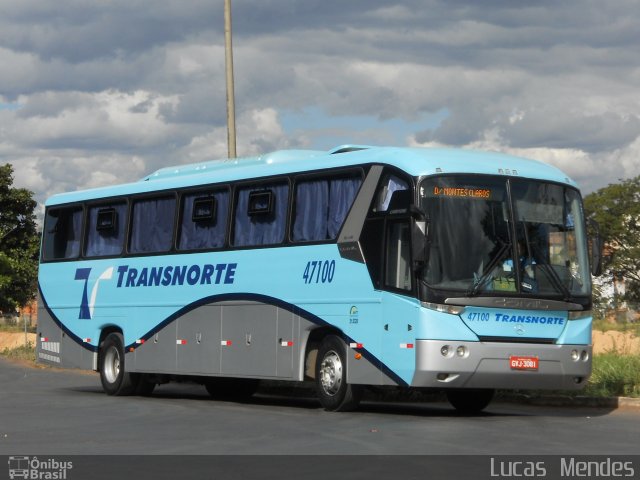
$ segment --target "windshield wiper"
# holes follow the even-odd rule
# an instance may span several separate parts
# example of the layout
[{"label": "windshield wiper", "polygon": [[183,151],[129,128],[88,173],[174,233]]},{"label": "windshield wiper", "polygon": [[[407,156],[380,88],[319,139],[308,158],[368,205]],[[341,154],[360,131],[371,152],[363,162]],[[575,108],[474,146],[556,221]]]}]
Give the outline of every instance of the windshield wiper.
[{"label": "windshield wiper", "polygon": [[499,250],[496,254],[487,265],[480,277],[474,280],[474,282],[471,287],[467,292],[467,297],[472,297],[477,295],[480,288],[490,277],[494,268],[495,268],[500,261],[504,258],[505,252],[507,252],[511,246],[511,243],[507,242],[502,245]]},{"label": "windshield wiper", "polygon": [[551,281],[556,290],[563,295],[565,301],[569,301],[573,298],[569,290],[559,277],[557,273],[553,268],[548,262],[544,261],[544,256],[542,252],[538,246],[534,244],[533,248],[536,255],[542,262],[536,264],[541,266]]}]

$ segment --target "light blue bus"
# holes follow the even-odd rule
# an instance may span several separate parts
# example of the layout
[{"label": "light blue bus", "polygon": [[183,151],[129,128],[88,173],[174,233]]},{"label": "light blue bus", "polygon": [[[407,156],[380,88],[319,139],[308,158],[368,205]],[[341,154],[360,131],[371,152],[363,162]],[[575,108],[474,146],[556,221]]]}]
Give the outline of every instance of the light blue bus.
[{"label": "light blue bus", "polygon": [[254,394],[260,380],[314,381],[321,406],[332,411],[355,409],[366,386],[443,389],[454,408],[476,412],[488,406],[495,389],[577,389],[584,386],[591,372],[591,284],[590,255],[580,193],[574,182],[559,170],[539,162],[501,154],[465,150],[348,146],[327,151],[281,151],[253,158],[208,162],[162,169],[135,183],[56,195],[46,202],[39,280],[38,361],[51,365],[98,370],[105,392],[111,395],[150,394],[157,384],[182,379],[201,382],[213,397],[240,397]]}]

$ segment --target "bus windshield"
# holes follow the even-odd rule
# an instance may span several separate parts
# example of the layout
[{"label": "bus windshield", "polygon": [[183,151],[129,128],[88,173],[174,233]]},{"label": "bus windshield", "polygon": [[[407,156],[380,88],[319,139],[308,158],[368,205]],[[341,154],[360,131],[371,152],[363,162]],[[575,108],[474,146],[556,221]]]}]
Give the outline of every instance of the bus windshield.
[{"label": "bus windshield", "polygon": [[576,296],[590,295],[590,277],[587,253],[586,230],[584,224],[580,194],[574,189],[566,186],[525,179],[460,175],[424,179],[420,187],[422,206],[430,221],[429,262],[422,274],[422,280],[433,289],[464,292],[465,296],[514,294],[528,296],[570,299]]}]

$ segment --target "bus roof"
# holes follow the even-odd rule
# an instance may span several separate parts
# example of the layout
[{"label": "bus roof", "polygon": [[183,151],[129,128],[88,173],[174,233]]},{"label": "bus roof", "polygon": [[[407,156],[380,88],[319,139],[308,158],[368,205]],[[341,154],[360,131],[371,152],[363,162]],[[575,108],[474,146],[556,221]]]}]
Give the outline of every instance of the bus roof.
[{"label": "bus roof", "polygon": [[454,173],[486,174],[537,179],[578,186],[557,168],[541,162],[500,153],[448,148],[426,148],[380,147],[352,145],[343,145],[328,151],[302,150],[284,150],[253,157],[219,160],[162,168],[136,182],[54,195],[47,200],[46,206],[124,195],[259,178],[292,173],[370,164],[383,164],[395,166],[413,176],[444,175]]}]

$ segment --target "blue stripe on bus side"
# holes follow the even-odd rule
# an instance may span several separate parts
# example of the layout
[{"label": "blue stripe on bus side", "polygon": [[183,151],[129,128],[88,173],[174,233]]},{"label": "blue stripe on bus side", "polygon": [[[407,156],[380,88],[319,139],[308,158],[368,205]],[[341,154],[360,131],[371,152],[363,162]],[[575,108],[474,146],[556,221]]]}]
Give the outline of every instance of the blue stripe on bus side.
[{"label": "blue stripe on bus side", "polygon": [[76,335],[63,324],[56,315],[49,307],[43,292],[39,283],[38,284],[38,289],[40,297],[42,301],[43,306],[46,310],[49,316],[60,329],[70,338],[77,343],[83,348],[89,351],[94,352],[98,352],[98,347],[84,341],[83,339]]},{"label": "blue stripe on bus side", "polygon": [[[158,332],[182,316],[202,306],[227,301],[253,301],[278,307],[295,314],[317,325],[331,327],[335,327],[312,313],[297,306],[267,295],[248,293],[231,293],[205,297],[185,306],[168,317],[140,338],[146,341]],[[71,339],[82,347],[92,352],[98,352],[99,346],[86,343],[64,325],[49,307],[39,284],[38,286],[41,298],[45,309],[52,319]],[[378,366],[377,368],[400,386],[410,385],[385,365],[366,348],[362,348],[358,351],[371,363]],[[341,332],[342,337],[346,344],[355,343],[354,339]],[[125,353],[140,346],[135,342],[125,347]]]}]

